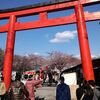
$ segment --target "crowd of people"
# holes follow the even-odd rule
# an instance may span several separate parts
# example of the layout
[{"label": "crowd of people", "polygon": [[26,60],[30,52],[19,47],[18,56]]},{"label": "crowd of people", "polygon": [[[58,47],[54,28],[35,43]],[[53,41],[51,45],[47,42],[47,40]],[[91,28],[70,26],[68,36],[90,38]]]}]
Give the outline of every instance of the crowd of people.
[{"label": "crowd of people", "polygon": [[[22,82],[21,79],[21,75],[20,73],[16,73],[16,76],[14,81],[12,81],[8,91],[6,91],[6,87],[4,83],[4,79],[5,78],[1,77],[0,86],[0,100],[35,100],[35,88],[39,86],[42,86],[43,80],[34,80],[32,76],[33,75],[27,75],[23,77],[27,80]],[[78,86],[80,87],[76,89],[76,94],[77,100],[100,100],[100,87],[98,86],[96,86],[96,84],[94,80],[88,80],[88,81],[84,79],[82,83]],[[57,83],[56,92],[56,100],[71,100],[71,91],[69,85],[67,85],[64,81],[64,77],[61,76],[59,81],[60,81],[58,85]],[[53,76],[48,76],[51,77],[52,80],[52,77]],[[50,83],[49,85],[51,85],[51,80]],[[51,75],[50,72],[48,73]]]},{"label": "crowd of people", "polygon": [[[79,88],[76,89],[76,99],[79,100],[100,100],[100,87],[98,86],[96,86],[96,84],[94,80],[90,80],[86,81],[88,80],[84,80],[82,81],[84,82],[80,83]],[[56,100],[71,100],[71,94],[70,89],[68,85],[64,83],[64,77],[60,77],[60,81],[61,81],[59,85],[57,86],[56,93]]]},{"label": "crowd of people", "polygon": [[[33,74],[34,73],[30,74],[29,75],[33,76],[32,77],[32,79],[37,80],[42,80],[43,81],[42,84],[44,86],[56,86],[59,80],[59,73],[58,73],[55,71],[47,70],[49,71],[40,71],[42,72],[38,71],[37,71]],[[22,82],[23,81],[25,83],[27,79],[28,76],[28,74],[24,73],[26,74],[23,74]]]},{"label": "crowd of people", "polygon": [[83,81],[79,86],[79,88],[77,88],[76,93],[77,100],[100,100],[100,87],[98,86],[96,86],[96,84],[94,80],[87,80],[89,81],[84,80]]},{"label": "crowd of people", "polygon": [[[21,80],[21,74],[20,73],[16,73],[16,75],[15,80],[12,81],[8,91],[7,91],[4,93],[1,92],[4,90],[5,90],[6,86],[5,87],[5,88],[2,86],[2,88],[0,83],[0,90],[1,91],[0,96],[0,100],[35,100],[35,93],[34,95],[35,86],[36,86],[42,83],[42,81],[40,80],[34,80],[32,79],[32,75],[29,75],[27,78],[27,80],[24,84]],[[1,83],[4,83],[4,81],[2,80],[0,82]],[[1,79],[4,79],[3,78],[2,76]]]},{"label": "crowd of people", "polygon": [[59,79],[59,74],[57,72],[48,70],[48,71],[44,73],[43,85],[52,86],[54,82],[55,87],[58,83]]}]

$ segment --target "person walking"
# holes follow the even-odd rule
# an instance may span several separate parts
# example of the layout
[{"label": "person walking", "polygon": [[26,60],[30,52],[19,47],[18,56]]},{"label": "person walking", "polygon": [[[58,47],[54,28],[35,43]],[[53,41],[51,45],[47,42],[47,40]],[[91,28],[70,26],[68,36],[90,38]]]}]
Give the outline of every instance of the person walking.
[{"label": "person walking", "polygon": [[70,89],[68,85],[64,83],[64,77],[61,76],[60,79],[60,84],[57,85],[56,92],[56,100],[71,100],[71,98]]},{"label": "person walking", "polygon": [[94,94],[93,96],[93,100],[100,100],[100,87],[98,86],[96,86],[96,84],[94,80],[89,80],[88,82],[93,90]]},{"label": "person walking", "polygon": [[51,86],[52,84],[52,80],[53,76],[52,78],[52,73],[50,69],[48,72],[49,83],[48,86]]},{"label": "person walking", "polygon": [[28,78],[28,75],[26,74],[22,77],[24,78],[20,81],[24,83],[24,85],[25,85]]},{"label": "person walking", "polygon": [[83,97],[82,98],[83,92],[83,85],[81,81],[79,84],[79,86],[76,90],[76,96],[77,100],[81,100]]},{"label": "person walking", "polygon": [[87,80],[83,80],[83,82],[79,87],[78,89],[77,87],[76,94],[77,100],[93,100],[93,96],[94,94],[92,89],[89,84]]},{"label": "person walking", "polygon": [[25,86],[21,81],[21,74],[20,73],[16,73],[15,81],[11,83],[11,86],[10,86],[8,94],[9,98],[8,100],[26,100],[24,99],[28,100],[29,98],[29,94]]},{"label": "person walking", "polygon": [[29,97],[31,100],[35,100],[35,92],[34,94],[35,90],[35,87],[40,84],[42,84],[42,81],[40,80],[34,80],[32,79],[32,75],[29,75],[28,80],[27,80],[25,85],[29,93]]},{"label": "person walking", "polygon": [[0,100],[5,100],[6,90],[6,85],[5,85],[3,76],[2,75],[0,82]]}]

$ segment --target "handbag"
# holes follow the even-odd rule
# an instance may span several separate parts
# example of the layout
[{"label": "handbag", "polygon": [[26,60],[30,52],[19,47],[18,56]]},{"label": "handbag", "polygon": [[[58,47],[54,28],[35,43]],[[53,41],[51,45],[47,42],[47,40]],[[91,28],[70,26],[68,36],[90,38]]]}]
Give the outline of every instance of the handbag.
[{"label": "handbag", "polygon": [[81,100],[83,100],[85,93],[83,93],[80,99]]},{"label": "handbag", "polygon": [[2,95],[6,94],[6,87],[4,82],[0,82],[0,95]]}]

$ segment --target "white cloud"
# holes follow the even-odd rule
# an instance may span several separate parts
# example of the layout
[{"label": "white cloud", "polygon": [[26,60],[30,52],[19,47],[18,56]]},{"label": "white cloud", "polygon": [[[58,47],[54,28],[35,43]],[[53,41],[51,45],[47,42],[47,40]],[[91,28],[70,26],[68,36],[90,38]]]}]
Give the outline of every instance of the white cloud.
[{"label": "white cloud", "polygon": [[54,38],[49,41],[52,43],[61,43],[68,42],[70,40],[74,39],[76,35],[77,31],[63,31],[65,32],[60,32],[56,33]]},{"label": "white cloud", "polygon": [[40,55],[40,53],[36,52],[32,53],[35,55]]},{"label": "white cloud", "polygon": [[80,58],[80,54],[76,55],[73,56],[79,59],[82,59]]},{"label": "white cloud", "polygon": [[25,53],[25,56],[28,56],[33,54],[38,56],[39,55],[41,54],[37,52],[35,52],[31,54]]},{"label": "white cloud", "polygon": [[100,56],[100,54],[96,55],[98,54],[92,54],[91,57],[94,58],[99,58]]},{"label": "white cloud", "polygon": [[[93,59],[94,58],[99,58],[100,56],[100,54],[96,55],[98,54],[91,54],[91,58]],[[76,55],[73,56],[79,59],[81,59],[80,56],[80,54]]]}]

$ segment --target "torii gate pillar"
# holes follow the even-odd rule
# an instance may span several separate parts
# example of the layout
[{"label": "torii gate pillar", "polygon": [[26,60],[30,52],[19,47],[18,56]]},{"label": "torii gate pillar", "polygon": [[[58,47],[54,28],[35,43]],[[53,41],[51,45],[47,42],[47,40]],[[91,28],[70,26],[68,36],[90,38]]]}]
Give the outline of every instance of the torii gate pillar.
[{"label": "torii gate pillar", "polygon": [[15,33],[14,26],[16,25],[14,25],[16,21],[16,17],[13,15],[11,15],[10,18],[9,24],[9,28],[7,36],[6,48],[4,62],[4,66],[3,71],[4,81],[6,85],[7,91],[9,87],[10,86],[11,78],[12,71],[13,57],[14,48],[15,38]]},{"label": "torii gate pillar", "polygon": [[86,80],[94,80],[94,75],[92,63],[91,58],[90,50],[89,45],[87,32],[86,28],[86,24],[85,21],[83,8],[81,4],[79,4],[75,6],[75,10],[77,23],[78,36],[80,48],[80,51],[82,64],[84,76]]}]

